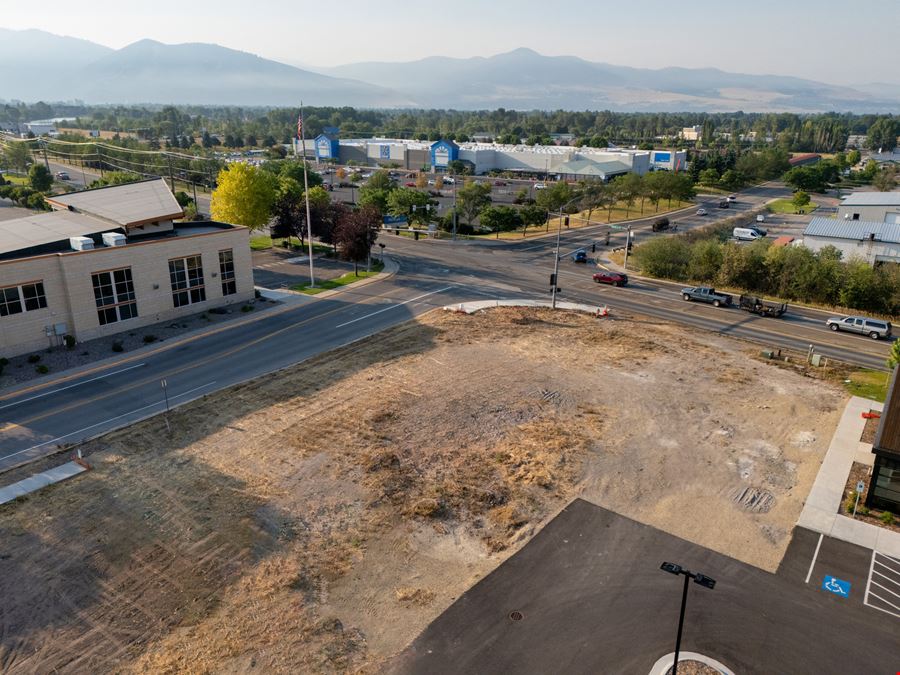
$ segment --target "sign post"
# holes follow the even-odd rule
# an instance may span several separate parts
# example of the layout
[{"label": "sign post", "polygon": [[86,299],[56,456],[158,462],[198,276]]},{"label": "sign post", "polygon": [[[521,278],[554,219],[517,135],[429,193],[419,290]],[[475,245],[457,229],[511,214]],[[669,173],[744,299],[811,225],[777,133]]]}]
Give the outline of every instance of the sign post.
[{"label": "sign post", "polygon": [[167,379],[161,379],[160,383],[164,393],[165,403],[166,408],[164,417],[168,433],[171,433],[171,429],[169,419],[169,404],[167,392]]},{"label": "sign post", "polygon": [[853,517],[855,518],[857,511],[857,509],[860,499],[862,493],[865,489],[865,483],[862,481],[858,481],[856,487],[856,498],[853,511]]}]

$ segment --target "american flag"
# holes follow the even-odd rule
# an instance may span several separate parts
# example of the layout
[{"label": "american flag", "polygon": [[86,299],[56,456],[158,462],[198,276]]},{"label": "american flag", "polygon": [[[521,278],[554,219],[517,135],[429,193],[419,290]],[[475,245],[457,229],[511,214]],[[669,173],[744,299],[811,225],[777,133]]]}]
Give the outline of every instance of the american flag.
[{"label": "american flag", "polygon": [[298,115],[297,128],[297,136],[298,138],[302,138],[302,115],[300,115],[299,117]]}]

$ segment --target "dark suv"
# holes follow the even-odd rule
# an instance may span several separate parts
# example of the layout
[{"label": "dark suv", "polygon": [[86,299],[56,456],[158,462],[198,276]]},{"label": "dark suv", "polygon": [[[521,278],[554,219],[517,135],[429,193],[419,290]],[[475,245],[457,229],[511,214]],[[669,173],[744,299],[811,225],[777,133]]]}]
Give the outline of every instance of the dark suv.
[{"label": "dark suv", "polygon": [[652,224],[652,231],[655,232],[667,230],[670,226],[670,222],[668,218],[664,217],[655,220]]},{"label": "dark suv", "polygon": [[626,274],[607,270],[603,270],[594,274],[592,279],[597,283],[601,283],[613,285],[618,287],[625,286],[628,282],[628,278]]}]

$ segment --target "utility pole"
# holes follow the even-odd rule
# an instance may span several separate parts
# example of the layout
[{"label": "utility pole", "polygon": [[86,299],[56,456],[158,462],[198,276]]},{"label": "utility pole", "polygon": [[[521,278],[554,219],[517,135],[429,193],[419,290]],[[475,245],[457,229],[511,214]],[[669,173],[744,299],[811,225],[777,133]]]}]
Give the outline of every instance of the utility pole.
[{"label": "utility pole", "polygon": [[310,288],[315,287],[312,234],[311,229],[311,214],[309,197],[308,176],[308,172],[306,158],[305,135],[305,130],[303,126],[303,105],[301,100],[300,105],[300,116],[298,121],[298,125],[300,133],[302,149],[302,158],[304,170],[304,188],[307,226],[307,233],[309,258],[310,278]]},{"label": "utility pole", "polygon": [[458,221],[457,202],[457,197],[456,180],[454,176],[453,191],[453,218],[452,235],[452,239],[455,241],[457,237],[457,225]]},{"label": "utility pole", "polygon": [[174,176],[172,162],[171,157],[167,155],[167,159],[169,171],[170,182],[171,190],[174,194],[175,190],[174,181]]},{"label": "utility pole", "polygon": [[627,270],[627,262],[629,250],[631,245],[631,241],[632,235],[631,227],[629,224],[626,231],[626,236],[625,255],[623,263],[623,268]]},{"label": "utility pole", "polygon": [[46,141],[42,138],[40,142],[42,149],[45,162],[45,166],[48,172],[50,172],[49,162],[47,156]]},{"label": "utility pole", "polygon": [[562,225],[562,208],[560,208],[558,219],[558,227],[555,254],[554,270],[552,279],[553,283],[552,287],[551,308],[555,310],[558,285],[559,259],[560,259],[560,240]]}]

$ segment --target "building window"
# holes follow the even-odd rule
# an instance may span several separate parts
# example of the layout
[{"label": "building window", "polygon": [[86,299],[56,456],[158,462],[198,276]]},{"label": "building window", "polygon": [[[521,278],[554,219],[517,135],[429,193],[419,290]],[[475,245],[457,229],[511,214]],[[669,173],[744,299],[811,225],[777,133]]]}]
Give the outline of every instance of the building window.
[{"label": "building window", "polygon": [[24,311],[31,311],[47,307],[46,297],[42,280],[18,286],[0,288],[0,316],[22,313]]},{"label": "building window", "polygon": [[852,220],[856,221],[860,220],[860,215],[859,213],[855,213],[853,214],[852,215]]},{"label": "building window", "polygon": [[879,508],[895,510],[900,506],[900,461],[894,460],[879,456],[876,460],[876,480],[870,487],[872,494],[872,504]]},{"label": "building window", "polygon": [[201,256],[188,257],[169,260],[169,270],[174,306],[179,307],[206,301]]},{"label": "building window", "polygon": [[92,274],[92,282],[100,326],[133,318],[138,316],[135,294],[132,277],[131,268],[124,268]]},{"label": "building window", "polygon": [[236,293],[236,284],[234,268],[233,251],[231,249],[227,250],[219,251],[219,257],[220,273],[222,285],[222,292],[223,296],[231,295]]}]

